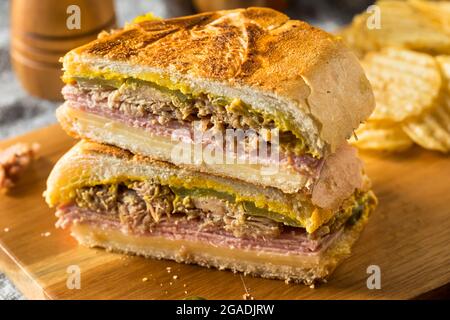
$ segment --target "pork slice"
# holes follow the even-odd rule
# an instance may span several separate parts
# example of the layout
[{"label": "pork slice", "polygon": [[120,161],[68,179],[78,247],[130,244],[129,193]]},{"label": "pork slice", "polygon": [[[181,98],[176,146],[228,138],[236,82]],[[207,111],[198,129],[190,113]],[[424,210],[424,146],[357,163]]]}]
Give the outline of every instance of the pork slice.
[{"label": "pork slice", "polygon": [[313,204],[323,208],[332,209],[338,209],[344,200],[348,198],[358,189],[362,189],[363,185],[363,168],[362,161],[358,158],[356,149],[348,144],[344,144],[333,154],[328,157],[325,162],[321,171],[320,176],[313,188],[312,195],[312,200]]}]

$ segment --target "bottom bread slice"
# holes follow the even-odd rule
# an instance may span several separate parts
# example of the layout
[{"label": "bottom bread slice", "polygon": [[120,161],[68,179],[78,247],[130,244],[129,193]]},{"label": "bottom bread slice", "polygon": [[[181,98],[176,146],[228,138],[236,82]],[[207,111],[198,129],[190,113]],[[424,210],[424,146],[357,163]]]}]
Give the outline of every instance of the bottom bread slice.
[{"label": "bottom bread slice", "polygon": [[350,255],[352,246],[358,238],[367,221],[371,210],[369,208],[360,218],[357,222],[344,228],[326,249],[313,254],[288,254],[275,252],[268,250],[250,250],[227,246],[219,246],[203,241],[195,241],[183,239],[169,239],[159,236],[127,233],[119,229],[94,224],[81,220],[71,223],[71,232],[80,244],[91,247],[100,247],[111,251],[143,256],[151,258],[175,260],[180,263],[196,264],[206,267],[213,267],[222,270],[227,269],[232,271],[266,278],[279,279],[302,283],[309,285],[319,282],[324,282],[331,274],[337,266],[341,262]]}]

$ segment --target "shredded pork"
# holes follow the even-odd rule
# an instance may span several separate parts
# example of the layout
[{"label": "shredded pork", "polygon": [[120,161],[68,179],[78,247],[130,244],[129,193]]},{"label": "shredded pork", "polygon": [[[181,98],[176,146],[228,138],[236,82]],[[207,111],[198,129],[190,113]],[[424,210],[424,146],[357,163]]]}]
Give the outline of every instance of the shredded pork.
[{"label": "shredded pork", "polygon": [[170,188],[156,183],[144,182],[131,182],[126,184],[110,185],[100,185],[81,188],[76,190],[75,202],[78,207],[91,210],[100,214],[105,214],[119,219],[121,224],[132,230],[139,231],[149,231],[156,224],[174,217],[181,216],[188,220],[199,219],[201,227],[220,227],[238,237],[275,237],[280,234],[282,228],[281,224],[267,218],[248,215],[242,206],[232,204],[226,201],[208,197],[200,197],[193,199],[188,196],[178,198]]},{"label": "shredded pork", "polygon": [[[206,129],[214,129],[222,131],[229,128],[247,130],[258,132],[262,129],[270,130],[276,128],[274,121],[254,112],[252,113],[236,101],[228,102],[221,98],[214,97],[204,94],[200,94],[195,98],[187,98],[182,94],[159,87],[134,83],[130,84],[124,84],[119,88],[83,83],[82,84],[68,85],[63,89],[63,94],[66,100],[80,102],[78,98],[83,97],[83,103],[88,107],[102,106],[119,111],[125,115],[134,118],[148,118],[162,125],[174,120],[182,123],[196,121],[202,121]],[[281,147],[287,150],[295,148],[301,142],[291,131],[281,131],[279,138]]]}]

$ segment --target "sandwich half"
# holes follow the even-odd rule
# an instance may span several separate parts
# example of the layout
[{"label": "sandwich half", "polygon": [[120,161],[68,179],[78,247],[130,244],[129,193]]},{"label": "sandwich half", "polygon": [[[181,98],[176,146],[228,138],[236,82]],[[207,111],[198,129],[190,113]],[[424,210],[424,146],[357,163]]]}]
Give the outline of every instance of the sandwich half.
[{"label": "sandwich half", "polygon": [[59,160],[48,178],[45,196],[47,203],[52,207],[56,207],[58,219],[57,226],[71,229],[72,234],[82,245],[103,247],[110,250],[156,258],[170,259],[181,262],[236,271],[269,278],[285,279],[309,284],[326,279],[341,261],[349,255],[351,247],[358,237],[376,203],[376,198],[370,190],[370,183],[365,176],[361,185],[334,210],[325,209],[313,204],[310,196],[301,193],[287,194],[274,187],[260,187],[241,181],[191,171],[172,164],[133,154],[120,148],[85,141],[81,141]]},{"label": "sandwich half", "polygon": [[[172,19],[155,19],[149,16],[141,17],[119,30],[101,34],[97,40],[69,52],[63,59],[65,85],[63,92],[66,102],[57,110],[57,117],[63,128],[72,136],[117,146],[135,153],[220,176],[235,178],[261,186],[274,187],[288,193],[310,190],[320,178],[325,163],[330,154],[341,152],[340,148],[362,121],[368,117],[374,108],[374,99],[370,85],[355,56],[335,37],[300,21],[291,20],[283,14],[267,8],[250,8],[200,14]],[[236,161],[207,161],[201,156],[194,160],[189,156],[182,159],[172,152],[181,143],[193,149],[199,144],[205,147],[218,145],[211,135],[218,132],[224,134],[230,129],[253,133],[251,137],[245,136],[241,143],[247,152],[241,155],[235,147],[222,142],[223,156]],[[270,151],[276,150],[276,157],[266,157],[254,143],[255,139],[266,143]],[[210,132],[195,139],[196,127],[201,133]]]}]

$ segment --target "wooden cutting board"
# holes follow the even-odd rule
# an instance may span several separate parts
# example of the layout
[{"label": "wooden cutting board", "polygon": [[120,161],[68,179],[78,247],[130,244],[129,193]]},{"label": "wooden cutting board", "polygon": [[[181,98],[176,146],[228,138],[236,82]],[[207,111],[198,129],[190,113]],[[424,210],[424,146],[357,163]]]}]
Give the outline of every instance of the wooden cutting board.
[{"label": "wooden cutting board", "polygon": [[[27,298],[74,299],[182,299],[186,297],[199,296],[209,299],[242,299],[246,289],[256,299],[406,299],[429,296],[437,292],[449,294],[450,273],[450,159],[443,155],[415,148],[401,155],[362,154],[380,204],[354,248],[353,255],[340,266],[327,284],[312,289],[302,285],[286,284],[282,281],[261,279],[189,265],[182,265],[168,261],[156,261],[110,253],[97,249],[90,249],[78,246],[66,231],[54,228],[55,219],[54,212],[47,207],[42,198],[47,176],[58,158],[76,142],[65,135],[59,126],[55,125],[8,141],[0,142],[0,149],[19,141],[41,143],[41,158],[34,163],[10,194],[0,196],[0,270],[6,273]],[[368,289],[366,283],[368,275],[367,267],[375,264],[381,268],[381,289]],[[68,267],[73,265],[79,266],[81,273],[81,289],[67,289]]]}]

